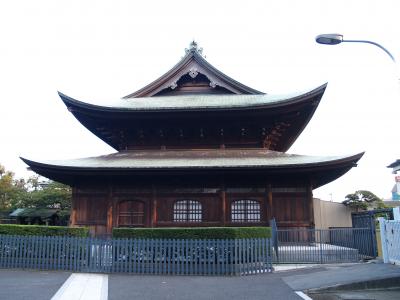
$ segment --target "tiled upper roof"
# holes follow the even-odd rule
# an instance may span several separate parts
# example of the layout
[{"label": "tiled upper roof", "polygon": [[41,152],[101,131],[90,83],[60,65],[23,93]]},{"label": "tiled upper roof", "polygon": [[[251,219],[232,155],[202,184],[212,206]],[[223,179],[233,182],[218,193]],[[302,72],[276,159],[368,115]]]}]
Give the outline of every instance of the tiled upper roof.
[{"label": "tiled upper roof", "polygon": [[145,111],[168,110],[192,110],[215,109],[255,108],[260,107],[280,105],[287,103],[299,101],[313,96],[324,93],[327,83],[317,88],[310,90],[284,95],[263,94],[247,95],[249,94],[235,95],[189,95],[169,96],[147,97],[139,98],[119,99],[105,102],[104,104],[94,104],[87,102],[78,101],[60,92],[58,93],[62,99],[67,105],[79,106],[97,110],[114,111]]}]

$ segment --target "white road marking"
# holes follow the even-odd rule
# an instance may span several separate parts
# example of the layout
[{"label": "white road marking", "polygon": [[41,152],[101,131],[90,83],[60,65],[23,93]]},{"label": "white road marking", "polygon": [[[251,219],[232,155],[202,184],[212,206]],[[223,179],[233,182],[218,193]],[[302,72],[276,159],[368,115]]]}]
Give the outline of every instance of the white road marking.
[{"label": "white road marking", "polygon": [[306,300],[313,300],[312,298],[305,294],[301,291],[295,291],[295,293],[303,299]]},{"label": "white road marking", "polygon": [[108,275],[102,274],[93,274],[77,273],[73,273],[64,283],[54,296],[50,299],[53,300],[107,300],[108,296]]}]

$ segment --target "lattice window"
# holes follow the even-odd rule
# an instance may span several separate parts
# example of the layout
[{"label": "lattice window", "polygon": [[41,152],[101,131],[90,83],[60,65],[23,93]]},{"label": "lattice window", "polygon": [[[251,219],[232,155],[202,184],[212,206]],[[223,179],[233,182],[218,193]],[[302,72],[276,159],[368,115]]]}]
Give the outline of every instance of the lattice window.
[{"label": "lattice window", "polygon": [[232,222],[260,222],[261,211],[260,210],[260,203],[254,200],[237,200],[232,203],[231,208],[231,218]]},{"label": "lattice window", "polygon": [[174,222],[201,222],[202,220],[202,206],[200,202],[199,201],[191,200],[180,200],[174,203],[173,215],[173,218]]}]

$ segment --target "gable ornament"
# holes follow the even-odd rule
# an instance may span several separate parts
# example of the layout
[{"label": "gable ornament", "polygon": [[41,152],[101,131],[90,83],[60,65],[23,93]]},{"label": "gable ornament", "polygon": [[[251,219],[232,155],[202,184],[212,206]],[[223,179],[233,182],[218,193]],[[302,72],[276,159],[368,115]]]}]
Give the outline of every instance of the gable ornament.
[{"label": "gable ornament", "polygon": [[191,68],[188,73],[190,77],[194,79],[198,74],[199,73],[197,69],[198,68]]}]

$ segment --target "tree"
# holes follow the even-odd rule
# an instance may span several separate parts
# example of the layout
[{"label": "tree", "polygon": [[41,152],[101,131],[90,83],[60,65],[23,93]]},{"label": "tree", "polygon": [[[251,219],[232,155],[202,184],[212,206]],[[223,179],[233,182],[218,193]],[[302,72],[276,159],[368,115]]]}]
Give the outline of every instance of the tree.
[{"label": "tree", "polygon": [[14,173],[10,171],[6,171],[5,167],[0,164],[0,210],[6,210],[18,208],[48,208],[71,209],[71,198],[72,192],[70,187],[60,183],[48,180],[41,180],[38,175],[34,175],[26,180],[22,178],[16,180]]},{"label": "tree", "polygon": [[367,210],[369,207],[378,206],[378,208],[384,206],[382,199],[381,199],[373,193],[369,191],[365,190],[359,190],[354,193],[346,195],[345,199],[342,203],[345,205],[358,210]]},{"label": "tree", "polygon": [[40,182],[39,177],[38,175],[34,175],[30,177],[29,177],[26,183],[29,190],[35,190],[35,191],[39,189],[40,187]]},{"label": "tree", "polygon": [[10,171],[6,171],[5,167],[0,164],[0,210],[6,210],[12,208],[21,198],[25,197],[26,193],[25,180],[23,179],[14,179],[14,173]]},{"label": "tree", "polygon": [[29,201],[29,207],[44,208],[58,208],[63,210],[71,208],[71,202],[72,192],[70,187],[61,183],[51,181],[41,182],[36,190],[31,191]]}]

